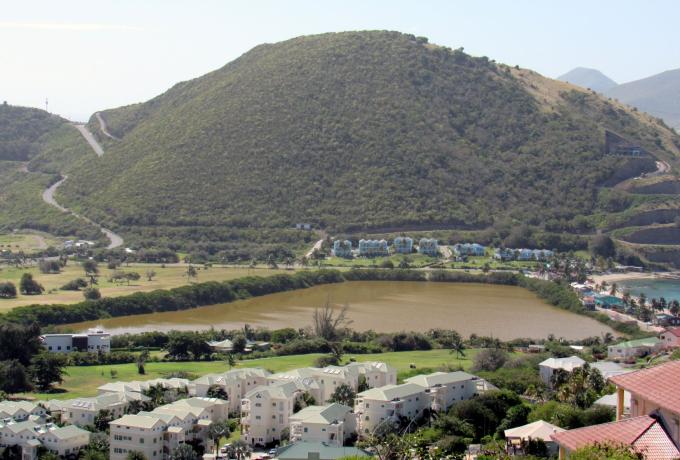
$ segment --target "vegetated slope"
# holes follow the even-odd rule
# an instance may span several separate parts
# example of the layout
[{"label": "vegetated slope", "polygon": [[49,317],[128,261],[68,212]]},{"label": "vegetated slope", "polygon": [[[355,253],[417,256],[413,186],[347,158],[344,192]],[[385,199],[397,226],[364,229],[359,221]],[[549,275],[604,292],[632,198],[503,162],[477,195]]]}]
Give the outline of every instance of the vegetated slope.
[{"label": "vegetated slope", "polygon": [[571,220],[597,212],[600,185],[655,168],[652,160],[628,160],[603,153],[604,129],[611,129],[634,140],[659,157],[677,160],[678,138],[658,122],[579,88],[428,43],[424,39],[394,32],[349,32],[303,37],[272,45],[260,45],[223,68],[175,87],[147,103],[101,112],[112,132],[122,140],[109,145],[106,156],[78,167],[63,189],[64,202],[128,234],[181,247],[189,240],[199,241],[222,237],[220,229],[249,228],[286,228],[297,222],[310,222],[333,231],[427,225],[433,227],[482,228],[507,219],[538,225],[550,221],[569,229]]},{"label": "vegetated slope", "polygon": [[680,129],[680,69],[675,69],[642,79],[620,85],[605,92],[606,95],[663,119],[670,126]]},{"label": "vegetated slope", "polygon": [[97,229],[68,214],[63,213],[42,201],[41,192],[59,179],[58,172],[68,172],[74,163],[88,156],[88,146],[77,131],[64,119],[38,109],[5,105],[0,105],[0,232],[4,233],[23,228],[46,231],[58,235],[75,235],[92,239],[99,238]]},{"label": "vegetated slope", "polygon": [[558,77],[558,80],[571,83],[582,87],[591,89],[594,91],[602,93],[607,91],[617,86],[616,82],[596,69],[578,67]]},{"label": "vegetated slope", "polygon": [[42,110],[33,108],[13,106],[6,103],[0,104],[0,160],[15,161],[27,161],[38,153],[46,134],[67,123],[65,119]]}]

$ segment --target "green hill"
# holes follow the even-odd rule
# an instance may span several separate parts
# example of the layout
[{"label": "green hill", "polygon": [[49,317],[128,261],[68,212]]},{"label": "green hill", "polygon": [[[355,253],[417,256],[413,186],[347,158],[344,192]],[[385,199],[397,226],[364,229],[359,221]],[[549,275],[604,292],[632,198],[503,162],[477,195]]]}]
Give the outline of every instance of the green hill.
[{"label": "green hill", "polygon": [[582,227],[584,217],[609,212],[610,202],[600,197],[602,187],[655,168],[653,159],[627,159],[603,153],[604,129],[610,129],[640,145],[655,156],[676,164],[680,139],[659,122],[581,88],[436,45],[410,35],[393,32],[350,32],[301,37],[280,43],[260,45],[224,67],[194,80],[183,82],[149,102],[101,112],[118,141],[107,141],[107,155],[78,166],[60,192],[62,201],[100,222],[116,228],[138,245],[163,244],[180,250],[200,244],[210,252],[241,246],[254,239],[295,243],[300,237],[287,229],[297,222],[308,222],[332,232],[411,228],[481,229],[502,222],[522,222],[560,232]]},{"label": "green hill", "polygon": [[60,117],[39,109],[8,105],[5,101],[0,107],[0,161],[26,161],[39,153],[46,134],[56,129],[68,121]]}]

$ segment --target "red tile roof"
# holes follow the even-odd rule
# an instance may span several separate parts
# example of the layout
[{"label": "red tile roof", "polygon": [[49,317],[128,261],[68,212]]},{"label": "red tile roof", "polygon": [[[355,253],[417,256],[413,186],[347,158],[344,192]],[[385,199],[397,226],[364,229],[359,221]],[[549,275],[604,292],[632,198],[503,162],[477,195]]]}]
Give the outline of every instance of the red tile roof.
[{"label": "red tile roof", "polygon": [[680,382],[680,361],[673,361],[657,366],[625,374],[618,375],[610,378],[609,380],[618,386],[623,388],[632,394],[638,396],[672,412],[680,414],[680,393],[678,390],[678,382]]},{"label": "red tile roof", "polygon": [[617,422],[613,422],[576,429],[552,435],[552,439],[561,446],[571,451],[578,449],[584,446],[599,443],[611,443],[628,445],[644,455],[646,460],[672,460],[680,457],[680,452],[659,422],[649,416],[640,416]]},{"label": "red tile roof", "polygon": [[680,337],[680,327],[676,327],[674,328],[668,328],[663,332],[667,332],[672,334],[676,336],[676,337]]}]

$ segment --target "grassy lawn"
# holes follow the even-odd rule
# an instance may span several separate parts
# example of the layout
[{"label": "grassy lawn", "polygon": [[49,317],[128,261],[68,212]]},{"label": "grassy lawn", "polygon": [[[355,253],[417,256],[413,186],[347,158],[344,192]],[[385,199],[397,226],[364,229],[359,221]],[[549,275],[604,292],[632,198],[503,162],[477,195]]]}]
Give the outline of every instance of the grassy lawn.
[{"label": "grassy lawn", "polygon": [[50,246],[56,246],[61,244],[61,240],[49,234],[41,232],[32,232],[30,233],[15,233],[3,235],[0,235],[0,251],[5,250],[10,250],[15,253],[20,251],[27,252],[32,252],[38,250],[45,249]]},{"label": "grassy lawn", "polygon": [[375,266],[380,267],[383,262],[389,260],[393,263],[395,267],[398,267],[401,261],[406,259],[411,267],[420,267],[437,262],[440,259],[420,254],[413,254],[405,255],[397,254],[386,257],[380,257],[372,258],[360,257],[349,259],[334,257],[325,258],[321,262],[322,266],[335,267],[370,267]]},{"label": "grassy lawn", "polygon": [[[41,399],[65,399],[96,395],[96,388],[106,383],[116,381],[145,380],[168,376],[170,373],[183,371],[199,376],[210,373],[218,373],[228,370],[227,363],[220,361],[202,362],[150,362],[146,364],[146,375],[138,375],[135,363],[114,365],[68,367],[64,382],[60,389],[64,392],[51,394],[37,393],[28,395]],[[383,361],[396,368],[400,378],[414,371],[409,366],[414,363],[417,369],[438,368],[442,366],[460,366],[466,370],[471,367],[473,358],[480,350],[472,349],[466,351],[466,356],[459,359],[447,350],[437,349],[438,350],[398,352],[344,356],[347,363],[351,356],[359,362],[368,361]],[[238,361],[236,368],[262,367],[272,372],[279,372],[312,365],[321,354],[307,354]],[[113,378],[111,371],[116,371]]]},{"label": "grassy lawn", "polygon": [[[0,299],[0,312],[24,305],[37,304],[68,303],[75,303],[83,300],[82,292],[76,291],[60,291],[59,288],[69,281],[85,275],[79,263],[70,261],[60,274],[42,274],[37,267],[25,268],[4,267],[0,271],[0,281],[12,281],[18,286],[19,280],[24,272],[32,273],[35,279],[44,286],[45,292],[41,295],[26,296],[19,294],[16,299]],[[187,284],[186,269],[185,264],[168,264],[163,268],[158,264],[132,264],[121,267],[118,269],[125,272],[137,272],[141,275],[141,279],[130,284],[115,284],[108,281],[113,271],[107,268],[105,264],[100,264],[99,288],[103,297],[112,297],[126,295],[138,292],[172,288]],[[279,273],[290,273],[290,270],[273,270],[262,267],[251,269],[247,267],[241,268],[235,268],[214,266],[206,269],[197,265],[198,275],[193,282],[222,281],[252,275],[267,276]],[[148,281],[145,275],[148,269],[156,272],[156,276],[152,281]]]}]

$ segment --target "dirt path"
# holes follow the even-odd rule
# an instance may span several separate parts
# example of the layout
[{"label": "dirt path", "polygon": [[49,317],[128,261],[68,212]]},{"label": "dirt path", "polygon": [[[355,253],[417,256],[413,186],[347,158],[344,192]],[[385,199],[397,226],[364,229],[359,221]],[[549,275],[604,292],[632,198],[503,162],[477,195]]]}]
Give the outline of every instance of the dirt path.
[{"label": "dirt path", "polygon": [[104,153],[104,151],[100,144],[96,140],[92,134],[84,124],[72,124],[82,135],[98,156],[102,156]]},{"label": "dirt path", "polygon": [[324,240],[323,238],[319,240],[313,245],[313,246],[304,256],[308,258],[306,259],[310,259],[315,250],[319,250],[320,251]]},{"label": "dirt path", "polygon": [[100,127],[101,130],[103,134],[113,140],[120,140],[119,138],[113,135],[108,131],[108,127],[105,120],[103,118],[98,111],[95,115],[99,123]]}]

